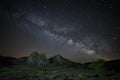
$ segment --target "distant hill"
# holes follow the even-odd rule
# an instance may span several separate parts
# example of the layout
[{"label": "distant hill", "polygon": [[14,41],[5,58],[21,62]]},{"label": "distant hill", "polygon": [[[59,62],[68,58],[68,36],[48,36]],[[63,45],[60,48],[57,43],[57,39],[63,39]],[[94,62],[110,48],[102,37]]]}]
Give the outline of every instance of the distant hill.
[{"label": "distant hill", "polygon": [[120,71],[120,60],[111,60],[113,61],[109,61],[105,62],[105,67],[110,70],[115,69],[113,70]]},{"label": "distant hill", "polygon": [[0,68],[5,67],[12,65],[13,65],[17,64],[18,60],[16,58],[12,57],[4,56],[0,56]]},{"label": "distant hill", "polygon": [[28,56],[24,57],[19,57],[18,59],[19,63],[26,63],[28,58]]},{"label": "distant hill", "polygon": [[58,54],[58,55],[52,57],[48,59],[50,64],[61,65],[67,65],[75,63],[65,58]]},{"label": "distant hill", "polygon": [[[109,61],[105,61],[104,64],[104,68],[108,70],[113,70],[120,71],[120,60],[113,60]],[[85,63],[84,66],[86,66],[92,63],[90,61],[89,63]]]}]

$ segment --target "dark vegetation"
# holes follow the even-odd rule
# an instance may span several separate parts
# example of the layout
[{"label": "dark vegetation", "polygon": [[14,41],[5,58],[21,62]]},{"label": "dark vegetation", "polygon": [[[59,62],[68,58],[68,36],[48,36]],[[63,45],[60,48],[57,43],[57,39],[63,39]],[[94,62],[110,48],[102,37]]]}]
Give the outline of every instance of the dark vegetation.
[{"label": "dark vegetation", "polygon": [[54,56],[48,59],[47,58],[45,54],[40,54],[37,52],[33,52],[27,57],[22,57],[18,59],[10,57],[6,57],[0,56],[0,80],[120,80],[120,60],[110,61],[105,62],[104,60],[100,59],[94,60],[93,62],[89,63],[82,64],[78,63],[75,63],[59,55]]}]

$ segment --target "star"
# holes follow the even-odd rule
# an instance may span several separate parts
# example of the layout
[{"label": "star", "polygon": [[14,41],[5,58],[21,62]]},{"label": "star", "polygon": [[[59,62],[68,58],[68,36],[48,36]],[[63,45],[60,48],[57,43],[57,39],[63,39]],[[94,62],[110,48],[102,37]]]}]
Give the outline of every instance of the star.
[{"label": "star", "polygon": [[47,6],[43,6],[44,9],[47,9]]}]

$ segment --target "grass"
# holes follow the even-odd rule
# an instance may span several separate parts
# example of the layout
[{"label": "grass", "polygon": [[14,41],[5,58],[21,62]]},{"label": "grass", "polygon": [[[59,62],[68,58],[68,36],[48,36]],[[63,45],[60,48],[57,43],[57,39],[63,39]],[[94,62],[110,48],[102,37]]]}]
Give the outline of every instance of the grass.
[{"label": "grass", "polygon": [[117,72],[105,71],[103,73],[103,77],[98,76],[95,71],[84,67],[83,65],[67,66],[54,66],[52,65],[38,69],[31,67],[25,64],[20,64],[18,65],[11,66],[4,68],[0,69],[0,80],[120,80],[120,75],[119,71],[117,74]]}]

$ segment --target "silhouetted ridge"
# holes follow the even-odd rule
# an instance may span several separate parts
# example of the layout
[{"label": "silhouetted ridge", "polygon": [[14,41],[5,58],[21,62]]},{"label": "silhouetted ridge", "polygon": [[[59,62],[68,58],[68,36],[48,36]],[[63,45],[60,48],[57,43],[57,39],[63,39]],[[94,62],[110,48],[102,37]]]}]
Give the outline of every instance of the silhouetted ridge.
[{"label": "silhouetted ridge", "polygon": [[120,60],[111,60],[113,61],[109,61],[105,62],[105,67],[110,70],[115,69],[113,70],[120,71]]},{"label": "silhouetted ridge", "polygon": [[0,56],[0,67],[7,67],[8,66],[17,64],[18,60],[16,58],[7,56]]}]

